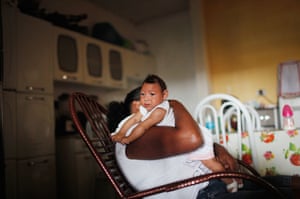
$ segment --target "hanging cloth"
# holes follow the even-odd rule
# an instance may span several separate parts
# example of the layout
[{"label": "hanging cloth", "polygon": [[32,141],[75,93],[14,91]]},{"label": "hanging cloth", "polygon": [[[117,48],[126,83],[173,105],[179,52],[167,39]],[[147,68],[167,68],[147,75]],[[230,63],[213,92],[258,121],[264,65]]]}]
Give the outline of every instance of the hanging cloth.
[{"label": "hanging cloth", "polygon": [[293,97],[300,96],[300,61],[293,61],[289,62],[285,62],[279,65],[278,90],[278,95],[281,97]]}]

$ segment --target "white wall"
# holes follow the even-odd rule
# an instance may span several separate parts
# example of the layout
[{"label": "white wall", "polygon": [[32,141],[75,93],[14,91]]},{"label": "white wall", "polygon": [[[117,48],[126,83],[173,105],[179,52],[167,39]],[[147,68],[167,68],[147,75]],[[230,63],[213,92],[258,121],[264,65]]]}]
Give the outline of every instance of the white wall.
[{"label": "white wall", "polygon": [[[157,63],[157,74],[161,76],[166,82],[170,93],[169,98],[177,99],[182,102],[191,113],[192,113],[200,99],[207,95],[208,89],[204,56],[204,46],[202,41],[203,37],[201,30],[201,23],[198,19],[201,13],[199,13],[200,9],[199,4],[201,0],[190,0],[192,9],[190,11],[182,12],[159,19],[151,21],[138,27],[98,7],[86,0],[43,0],[41,6],[52,12],[55,11],[66,14],[77,14],[88,13],[88,20],[84,21],[80,25],[87,25],[91,28],[94,23],[106,21],[110,21],[121,35],[132,40],[140,39],[144,39],[149,43],[151,52],[155,55]],[[122,100],[124,95],[127,91],[102,92],[106,97],[105,101],[116,100]]]},{"label": "white wall", "polygon": [[124,37],[132,41],[139,39],[143,39],[137,28],[131,23],[119,17],[114,15],[108,11],[107,11],[87,0],[41,0],[40,8],[46,8],[46,11],[49,13],[57,11],[61,14],[69,15],[71,14],[76,15],[83,14],[87,14],[88,18],[80,22],[80,25],[88,26],[90,34],[92,32],[92,28],[95,23],[104,22],[110,22],[118,32]]},{"label": "white wall", "polygon": [[[149,43],[151,51],[155,53],[157,64],[157,74],[161,76],[167,83],[169,91],[169,98],[179,99],[193,115],[194,109],[201,98],[202,97],[207,95],[207,87],[206,78],[200,79],[198,74],[200,68],[203,64],[199,63],[198,59],[195,58],[195,48],[193,26],[192,21],[190,17],[190,13],[188,12],[183,12],[167,17],[150,22],[139,27]],[[206,74],[200,76],[201,77],[206,77]],[[204,61],[200,59],[201,62]]]}]

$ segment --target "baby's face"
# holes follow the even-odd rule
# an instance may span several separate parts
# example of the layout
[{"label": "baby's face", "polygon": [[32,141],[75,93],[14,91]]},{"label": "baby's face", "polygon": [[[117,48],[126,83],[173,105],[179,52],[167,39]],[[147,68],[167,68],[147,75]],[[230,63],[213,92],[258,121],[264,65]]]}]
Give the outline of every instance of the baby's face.
[{"label": "baby's face", "polygon": [[144,83],[141,89],[140,96],[141,105],[149,111],[153,109],[153,108],[164,101],[167,97],[167,91],[162,91],[158,83]]}]

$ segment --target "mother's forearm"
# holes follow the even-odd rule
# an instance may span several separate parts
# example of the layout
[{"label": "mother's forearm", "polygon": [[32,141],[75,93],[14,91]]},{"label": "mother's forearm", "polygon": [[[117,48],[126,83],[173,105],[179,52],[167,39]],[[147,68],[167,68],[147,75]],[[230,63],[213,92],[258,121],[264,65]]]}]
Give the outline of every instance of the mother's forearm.
[{"label": "mother's forearm", "polygon": [[195,134],[190,132],[181,133],[180,131],[175,132],[173,127],[153,127],[146,132],[143,136],[129,144],[126,149],[127,157],[131,159],[157,159],[175,155],[189,152],[194,150],[201,146],[202,141],[200,136],[195,136]]},{"label": "mother's forearm", "polygon": [[127,146],[126,152],[128,158],[137,159],[156,159],[189,152],[194,150],[201,146],[203,142],[200,129],[199,127],[192,117],[187,111],[182,104],[176,101],[171,101],[170,103],[174,110],[175,119],[176,127],[151,127],[144,135]]}]

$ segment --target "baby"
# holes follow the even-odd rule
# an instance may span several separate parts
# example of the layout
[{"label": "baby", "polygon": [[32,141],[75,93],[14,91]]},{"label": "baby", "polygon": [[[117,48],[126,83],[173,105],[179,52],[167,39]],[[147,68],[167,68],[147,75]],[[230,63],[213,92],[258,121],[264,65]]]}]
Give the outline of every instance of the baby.
[{"label": "baby", "polygon": [[[173,110],[169,105],[169,102],[167,101],[168,93],[167,87],[165,83],[161,78],[156,75],[148,75],[142,84],[140,92],[140,106],[138,111],[130,116],[121,126],[118,131],[112,134],[112,140],[124,144],[128,144],[132,142],[140,137],[151,127],[156,125],[161,126],[175,126],[175,122]],[[204,145],[200,148],[191,153],[188,161],[201,161],[206,168],[207,169],[203,169],[208,173],[221,171],[225,171],[225,169],[221,163],[217,161],[214,155],[212,138],[206,129],[202,129],[202,132],[204,140]],[[231,192],[235,192],[238,188],[238,184],[236,180],[228,178],[221,179],[226,185],[227,191]]]},{"label": "baby", "polygon": [[[173,111],[170,107],[168,101],[166,100],[168,96],[168,91],[165,82],[161,78],[156,75],[148,75],[144,81],[143,81],[140,93],[140,103],[141,105],[136,113],[133,113],[129,118],[123,125],[118,132],[114,133],[112,136],[113,141],[119,142],[124,144],[128,144],[133,141],[137,139],[143,135],[147,129],[155,125],[168,126],[174,126],[175,123]],[[128,130],[132,128],[132,132]],[[130,135],[126,134],[130,132]]]}]

